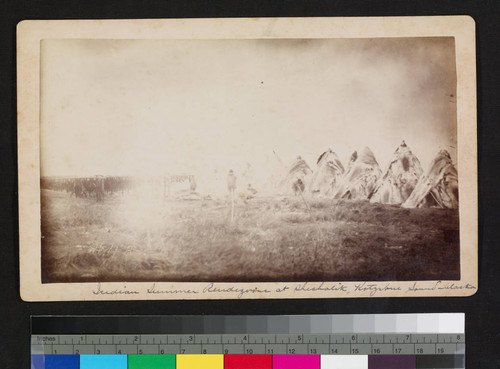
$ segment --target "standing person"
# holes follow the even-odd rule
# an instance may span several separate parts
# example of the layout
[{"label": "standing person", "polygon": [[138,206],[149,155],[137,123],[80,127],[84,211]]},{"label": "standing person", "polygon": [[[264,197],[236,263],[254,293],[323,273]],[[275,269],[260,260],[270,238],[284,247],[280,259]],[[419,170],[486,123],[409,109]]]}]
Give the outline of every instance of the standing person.
[{"label": "standing person", "polygon": [[227,175],[227,180],[228,190],[230,194],[234,194],[234,192],[236,188],[236,179],[237,179],[233,172],[233,170],[229,170],[228,177]]}]

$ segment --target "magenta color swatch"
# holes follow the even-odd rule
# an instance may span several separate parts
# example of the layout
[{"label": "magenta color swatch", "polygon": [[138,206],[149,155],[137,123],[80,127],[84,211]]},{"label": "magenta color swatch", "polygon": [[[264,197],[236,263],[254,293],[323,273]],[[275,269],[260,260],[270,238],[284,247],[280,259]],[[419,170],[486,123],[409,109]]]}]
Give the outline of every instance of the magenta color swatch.
[{"label": "magenta color swatch", "polygon": [[320,369],[320,355],[273,355],[273,369]]}]

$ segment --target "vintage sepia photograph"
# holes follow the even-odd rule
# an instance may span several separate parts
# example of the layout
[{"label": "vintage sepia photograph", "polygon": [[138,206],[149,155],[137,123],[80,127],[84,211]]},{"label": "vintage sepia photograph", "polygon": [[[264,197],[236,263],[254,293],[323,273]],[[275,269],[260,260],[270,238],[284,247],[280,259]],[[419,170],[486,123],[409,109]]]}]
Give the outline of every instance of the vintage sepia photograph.
[{"label": "vintage sepia photograph", "polygon": [[41,46],[41,115],[40,126],[42,282],[141,281],[305,281],[460,279],[459,200],[456,160],[456,78],[454,38],[448,37],[430,38],[239,40],[43,40]]},{"label": "vintage sepia photograph", "polygon": [[[41,286],[94,286],[89,295],[127,295],[132,285],[169,286],[179,293],[199,293],[184,286],[205,286],[198,298],[218,284],[250,286],[243,294],[273,292],[267,286],[280,283],[330,283],[348,295],[350,282],[375,282],[375,292],[467,294],[477,286],[463,283],[465,266],[473,266],[475,245],[464,243],[463,198],[468,207],[474,190],[463,176],[475,172],[465,163],[459,125],[464,124],[459,81],[463,73],[456,36],[447,34],[372,36],[366,31],[363,37],[290,35],[283,37],[137,37],[105,35],[85,37],[85,33],[68,37],[39,37],[38,183],[40,244],[37,272]],[[424,282],[404,290],[397,282]],[[215,290],[233,293],[232,286]],[[106,283],[119,289],[104,290]]]}]

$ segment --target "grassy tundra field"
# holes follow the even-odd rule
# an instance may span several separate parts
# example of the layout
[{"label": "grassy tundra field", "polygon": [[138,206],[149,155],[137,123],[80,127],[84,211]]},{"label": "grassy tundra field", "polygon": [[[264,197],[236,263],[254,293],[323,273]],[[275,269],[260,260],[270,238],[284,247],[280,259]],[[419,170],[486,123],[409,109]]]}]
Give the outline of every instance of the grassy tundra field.
[{"label": "grassy tundra field", "polygon": [[360,201],[320,199],[308,199],[309,210],[300,197],[254,198],[246,204],[240,202],[235,206],[234,221],[230,221],[231,206],[223,201],[138,200],[130,196],[107,197],[101,203],[91,199],[71,197],[69,193],[47,190],[42,190],[42,279],[43,283],[114,281],[345,281],[418,280],[459,279],[459,254],[458,211],[443,209],[409,209]]}]

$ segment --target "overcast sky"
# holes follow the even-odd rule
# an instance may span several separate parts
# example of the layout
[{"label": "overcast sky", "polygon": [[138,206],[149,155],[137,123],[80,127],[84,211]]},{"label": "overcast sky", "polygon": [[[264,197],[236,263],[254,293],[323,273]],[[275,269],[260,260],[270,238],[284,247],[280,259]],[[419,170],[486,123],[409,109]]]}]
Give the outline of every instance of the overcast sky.
[{"label": "overcast sky", "polygon": [[255,168],[267,168],[274,159],[273,149],[286,165],[300,154],[314,167],[316,159],[327,148],[333,149],[345,165],[352,151],[369,145],[384,171],[393,153],[403,138],[419,159],[425,170],[440,148],[446,148],[456,158],[456,76],[454,42],[452,38],[394,38],[387,39],[246,40],[42,40],[41,111],[41,176],[142,175],[155,175],[187,173],[198,175],[216,169],[242,171],[249,163]]}]

